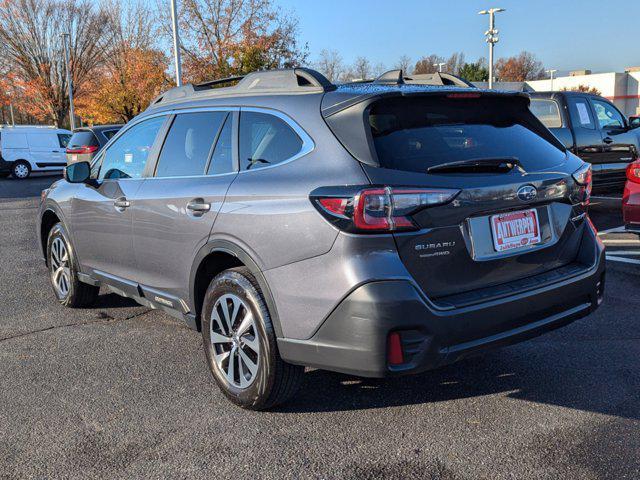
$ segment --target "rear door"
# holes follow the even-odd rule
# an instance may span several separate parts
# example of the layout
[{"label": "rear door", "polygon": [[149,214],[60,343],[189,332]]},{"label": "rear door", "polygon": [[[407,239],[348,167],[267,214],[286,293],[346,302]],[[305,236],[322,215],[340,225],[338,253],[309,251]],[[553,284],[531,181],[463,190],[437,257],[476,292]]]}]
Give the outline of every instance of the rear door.
[{"label": "rear door", "polygon": [[496,97],[469,98],[452,96],[404,97],[378,101],[369,110],[372,139],[381,167],[364,167],[373,184],[456,189],[460,191],[453,201],[445,205],[427,208],[411,216],[421,230],[395,234],[398,249],[405,266],[428,295],[435,300],[496,285],[509,285],[522,279],[555,269],[574,261],[580,241],[582,225],[576,222],[569,195],[573,185],[571,174],[581,163],[577,159],[569,160],[564,149],[532,115],[524,98]]},{"label": "rear door", "polygon": [[208,239],[212,227],[230,185],[237,173],[237,156],[233,140],[237,113],[229,110],[206,110],[175,115],[154,169],[154,175],[146,181],[138,192],[133,210],[133,230],[137,269],[135,279],[145,289],[151,290],[150,298],[158,297],[175,309],[180,306],[175,303],[188,298],[189,275],[195,255]]},{"label": "rear door", "polygon": [[581,96],[569,95],[566,100],[569,110],[571,121],[576,143],[574,153],[587,162],[594,164],[604,163],[604,151],[602,141],[602,136],[596,122],[594,114],[588,99],[586,96]]}]

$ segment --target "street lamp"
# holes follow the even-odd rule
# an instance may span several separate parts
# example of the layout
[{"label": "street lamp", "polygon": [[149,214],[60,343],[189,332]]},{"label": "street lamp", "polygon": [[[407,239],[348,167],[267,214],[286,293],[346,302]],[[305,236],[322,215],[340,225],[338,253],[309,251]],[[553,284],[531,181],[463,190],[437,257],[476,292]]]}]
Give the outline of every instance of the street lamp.
[{"label": "street lamp", "polygon": [[545,70],[545,72],[550,74],[550,90],[553,91],[553,87],[554,73],[558,72],[557,71],[557,69],[548,69],[550,70]]},{"label": "street lamp", "polygon": [[176,84],[178,87],[182,85],[181,63],[179,46],[178,27],[177,0],[171,0],[171,12],[172,18],[173,38],[174,56],[175,68]]},{"label": "street lamp", "polygon": [[75,123],[74,104],[73,99],[72,80],[70,71],[69,60],[69,51],[70,33],[62,33],[61,35],[63,40],[64,46],[65,61],[66,73],[66,77],[68,88],[69,104],[70,126],[72,131],[75,130]]},{"label": "street lamp", "polygon": [[446,62],[441,62],[439,63],[434,63],[433,66],[436,67],[437,67],[438,71],[439,72],[441,73],[442,72],[442,68],[445,64],[446,66]]},{"label": "street lamp", "polygon": [[489,89],[493,88],[493,54],[494,46],[499,40],[498,31],[495,27],[495,14],[501,12],[505,11],[505,9],[499,8],[490,8],[492,9],[479,11],[478,14],[483,15],[489,15],[489,29],[485,33],[486,41],[489,45]]}]

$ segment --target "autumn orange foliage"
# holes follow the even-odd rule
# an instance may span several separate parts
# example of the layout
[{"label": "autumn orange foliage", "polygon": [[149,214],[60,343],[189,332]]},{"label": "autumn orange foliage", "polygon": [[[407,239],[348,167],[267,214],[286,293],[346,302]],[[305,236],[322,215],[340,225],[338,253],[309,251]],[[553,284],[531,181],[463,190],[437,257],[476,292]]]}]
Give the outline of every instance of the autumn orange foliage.
[{"label": "autumn orange foliage", "polygon": [[116,58],[100,68],[86,86],[84,95],[78,98],[77,105],[78,114],[89,123],[103,124],[108,123],[125,123],[143,111],[157,95],[170,86],[170,81],[165,73],[168,67],[165,55],[157,50],[130,48],[125,48],[118,52]]}]

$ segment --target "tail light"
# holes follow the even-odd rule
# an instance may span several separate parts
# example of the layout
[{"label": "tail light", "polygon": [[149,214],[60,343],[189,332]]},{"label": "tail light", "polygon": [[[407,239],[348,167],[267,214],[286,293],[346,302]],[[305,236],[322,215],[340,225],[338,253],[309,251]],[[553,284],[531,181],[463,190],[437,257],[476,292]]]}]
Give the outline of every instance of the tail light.
[{"label": "tail light", "polygon": [[579,197],[580,202],[584,205],[588,204],[590,199],[592,188],[592,169],[591,164],[585,163],[572,175],[579,188]]},{"label": "tail light", "polygon": [[638,159],[632,163],[628,165],[626,172],[627,179],[631,182],[640,184],[640,159]]},{"label": "tail light", "polygon": [[66,151],[67,154],[87,154],[94,153],[98,150],[98,146],[78,146],[80,147],[75,147],[67,148]]},{"label": "tail light", "polygon": [[409,230],[414,230],[418,228],[410,216],[423,209],[448,203],[458,194],[459,190],[443,189],[393,187],[375,187],[373,188],[356,189],[352,192],[334,191],[324,188],[311,194],[311,200],[321,213],[332,223],[342,230],[359,233],[376,233]]}]

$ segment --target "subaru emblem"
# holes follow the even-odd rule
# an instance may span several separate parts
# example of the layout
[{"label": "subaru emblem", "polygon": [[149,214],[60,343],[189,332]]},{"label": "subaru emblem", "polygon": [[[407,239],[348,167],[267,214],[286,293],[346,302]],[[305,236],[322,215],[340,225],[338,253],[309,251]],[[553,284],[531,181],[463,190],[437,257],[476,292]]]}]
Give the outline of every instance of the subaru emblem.
[{"label": "subaru emblem", "polygon": [[530,202],[534,200],[537,196],[537,190],[534,186],[530,185],[526,185],[519,188],[517,192],[517,195],[520,200],[524,202]]}]

